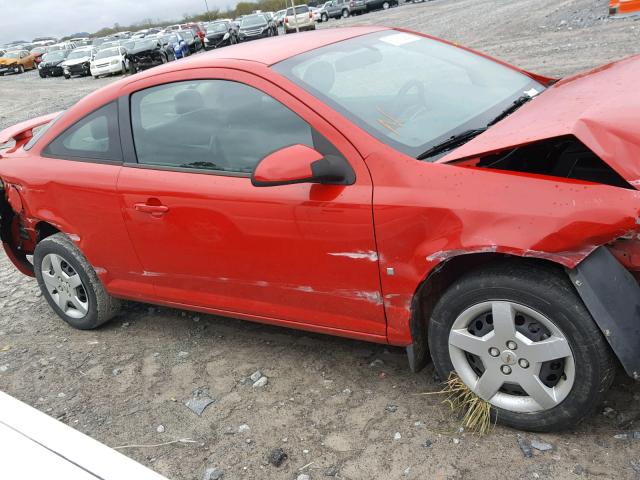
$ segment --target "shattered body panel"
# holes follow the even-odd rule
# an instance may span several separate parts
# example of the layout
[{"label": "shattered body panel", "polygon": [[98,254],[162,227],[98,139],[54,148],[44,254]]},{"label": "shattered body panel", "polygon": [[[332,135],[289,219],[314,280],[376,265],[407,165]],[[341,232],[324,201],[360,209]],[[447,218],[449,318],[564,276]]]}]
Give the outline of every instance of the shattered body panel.
[{"label": "shattered body panel", "polygon": [[640,76],[640,56],[634,56],[618,62],[602,66],[590,71],[560,80],[505,119],[492,127],[484,133],[439,160],[443,163],[482,157],[510,148],[518,147],[547,139],[568,135],[573,135],[635,187],[640,185],[640,140],[636,126],[640,123],[640,98],[637,81]]}]

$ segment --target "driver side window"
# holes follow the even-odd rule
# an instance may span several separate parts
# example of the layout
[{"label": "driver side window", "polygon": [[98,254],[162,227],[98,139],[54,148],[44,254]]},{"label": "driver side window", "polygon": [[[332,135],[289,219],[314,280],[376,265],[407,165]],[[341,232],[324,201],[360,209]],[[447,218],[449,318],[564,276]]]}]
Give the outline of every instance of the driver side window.
[{"label": "driver side window", "polygon": [[313,147],[317,136],[308,123],[282,104],[263,92],[247,85],[236,82],[223,80],[200,80],[178,82],[157,86],[134,93],[131,97],[131,119],[133,136],[138,163],[146,165],[249,174],[263,157],[286,146],[301,144]]}]

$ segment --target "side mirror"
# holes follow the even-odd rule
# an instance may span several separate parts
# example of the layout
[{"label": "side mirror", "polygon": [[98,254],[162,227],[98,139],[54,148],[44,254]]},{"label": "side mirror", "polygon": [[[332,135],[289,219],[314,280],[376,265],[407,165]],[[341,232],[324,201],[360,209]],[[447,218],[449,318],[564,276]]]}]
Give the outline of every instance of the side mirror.
[{"label": "side mirror", "polygon": [[355,175],[348,163],[341,158],[333,156],[324,156],[314,149],[304,145],[298,144],[283,148],[264,157],[256,166],[251,176],[252,185],[259,187],[285,185],[301,183],[314,183],[338,185],[345,185],[354,183]]}]

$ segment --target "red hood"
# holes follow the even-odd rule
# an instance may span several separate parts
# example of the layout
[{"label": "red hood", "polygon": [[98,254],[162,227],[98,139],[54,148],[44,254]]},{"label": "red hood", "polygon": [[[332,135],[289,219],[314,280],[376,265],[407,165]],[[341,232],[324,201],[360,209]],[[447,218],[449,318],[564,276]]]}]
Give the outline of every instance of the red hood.
[{"label": "red hood", "polygon": [[503,150],[558,136],[573,135],[633,185],[640,185],[640,56],[636,56],[561,80],[508,117],[485,132],[439,160],[440,163],[480,157]]}]

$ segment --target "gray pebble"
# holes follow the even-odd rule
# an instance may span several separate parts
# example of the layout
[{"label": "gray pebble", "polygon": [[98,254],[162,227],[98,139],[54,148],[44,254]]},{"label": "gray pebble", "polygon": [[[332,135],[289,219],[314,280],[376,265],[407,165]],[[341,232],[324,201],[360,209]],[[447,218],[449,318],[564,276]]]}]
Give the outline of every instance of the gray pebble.
[{"label": "gray pebble", "polygon": [[210,468],[205,471],[204,477],[203,475],[203,480],[219,480],[223,478],[224,474],[223,470],[216,468]]},{"label": "gray pebble", "polygon": [[279,467],[288,457],[282,448],[275,448],[269,453],[268,458],[269,463],[275,466],[275,467]]},{"label": "gray pebble", "polygon": [[533,451],[531,445],[531,443],[525,438],[519,435],[517,437],[517,441],[518,445],[522,452],[525,458],[531,458],[533,455]]},{"label": "gray pebble", "polygon": [[253,387],[256,388],[264,387],[268,382],[268,380],[266,376],[263,376],[253,383]]},{"label": "gray pebble", "polygon": [[553,449],[553,445],[547,442],[537,440],[533,439],[530,443],[533,448],[540,451],[548,451]]}]

